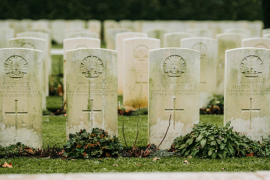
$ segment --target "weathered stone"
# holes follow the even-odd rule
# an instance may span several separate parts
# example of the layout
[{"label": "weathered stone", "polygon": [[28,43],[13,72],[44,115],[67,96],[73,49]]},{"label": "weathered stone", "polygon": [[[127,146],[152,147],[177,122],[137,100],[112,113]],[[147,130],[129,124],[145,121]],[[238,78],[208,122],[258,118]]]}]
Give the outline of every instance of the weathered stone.
[{"label": "weathered stone", "polygon": [[222,95],[224,94],[224,75],[225,69],[224,71],[225,65],[224,67],[225,61],[225,51],[230,49],[241,48],[242,40],[243,39],[248,37],[244,34],[236,33],[223,33],[217,35],[218,49],[217,71],[217,94]]},{"label": "weathered stone", "polygon": [[66,26],[66,21],[64,20],[58,19],[60,20],[55,20],[51,21],[52,36],[52,40],[53,40],[58,44],[63,44],[64,34]]},{"label": "weathered stone", "polygon": [[251,35],[251,31],[249,29],[241,28],[228,28],[230,29],[225,29],[225,33],[239,33],[247,35],[247,37],[250,37]]},{"label": "weathered stone", "polygon": [[270,33],[266,33],[268,34],[264,34],[263,37],[266,38],[270,38]]},{"label": "weathered stone", "polygon": [[134,22],[130,20],[120,20],[119,23],[120,27],[123,28],[129,29],[133,31],[134,31]]},{"label": "weathered stone", "polygon": [[95,38],[99,38],[99,35],[96,33],[90,32],[90,30],[83,30],[81,31],[75,32],[71,32],[66,34],[66,38],[73,38],[82,37]]},{"label": "weathered stone", "polygon": [[114,20],[105,20],[103,23],[103,35],[105,42],[107,39],[106,35],[107,37],[107,30],[113,28],[119,28],[120,27],[119,23]]},{"label": "weathered stone", "polygon": [[153,38],[146,38],[140,37],[142,38],[134,38],[124,39],[124,50],[123,55],[124,53],[123,61],[124,59],[123,78],[123,100],[124,106],[131,106],[136,108],[143,107],[148,107],[148,65],[149,59],[148,61],[149,50],[157,49],[160,48],[160,40]]},{"label": "weathered stone", "polygon": [[170,32],[170,30],[169,29],[161,28],[150,28],[152,29],[147,29],[146,32],[148,35],[148,37],[153,38],[159,39],[160,41],[160,47],[163,48],[164,46],[164,36],[165,34]]},{"label": "weathered stone", "polygon": [[122,28],[110,28],[112,29],[107,29],[106,33],[107,31],[106,39],[107,37],[106,41],[107,49],[110,49],[115,50],[116,42],[116,37],[117,33],[130,32],[132,31],[130,29]]},{"label": "weathered stone", "polygon": [[270,49],[270,38],[263,38],[260,37],[256,38],[251,38],[243,39],[242,42],[242,47],[250,47],[261,48]]},{"label": "weathered stone", "polygon": [[270,28],[266,28],[268,29],[263,29],[262,32],[263,35],[270,33]]},{"label": "weathered stone", "polygon": [[49,20],[43,19],[42,19],[35,21],[31,22],[31,27],[34,28],[49,28],[50,24]]},{"label": "weathered stone", "polygon": [[8,47],[8,43],[9,39],[14,38],[14,30],[10,28],[7,28],[4,27],[0,28],[0,49],[2,48],[6,48]]},{"label": "weathered stone", "polygon": [[79,38],[81,37],[77,38],[64,39],[63,47],[64,51],[63,70],[63,76],[64,94],[64,102],[66,102],[66,52],[69,50],[76,49],[93,48],[100,48],[100,40],[95,38]]},{"label": "weathered stone", "polygon": [[175,32],[171,33],[166,33],[164,36],[164,47],[181,47],[181,39],[193,37],[195,36],[194,34],[183,32]]},{"label": "weathered stone", "polygon": [[111,135],[117,135],[118,124],[117,103],[117,74],[117,53],[116,51],[101,49],[79,49],[67,51],[67,77],[66,81],[67,105],[67,139],[69,133],[79,132],[81,128],[90,131],[95,127],[104,129]]},{"label": "weathered stone", "polygon": [[41,148],[42,146],[42,95],[42,55],[41,51],[21,48],[8,48],[6,49],[0,49],[1,64],[0,69],[1,78],[0,79],[0,110],[1,114],[0,129],[0,145],[5,147],[19,142],[35,148]]},{"label": "weathered stone", "polygon": [[181,135],[185,135],[191,131],[194,124],[199,123],[199,113],[200,71],[200,52],[189,49],[171,48],[167,48],[165,49],[151,50],[149,60],[149,135],[149,142],[155,144],[159,144],[164,136],[169,124],[169,118],[171,115],[171,124],[165,139],[159,149],[169,149],[171,146],[175,138]]},{"label": "weathered stone", "polygon": [[130,32],[127,32],[123,33],[118,33],[116,36],[116,50],[118,53],[118,93],[119,95],[123,95],[123,62],[123,54],[124,48],[123,43],[124,39],[136,37],[147,37],[147,34],[145,33]]},{"label": "weathered stone", "polygon": [[22,38],[14,38],[9,40],[9,48],[25,48],[39,50],[42,52],[42,83],[42,109],[45,110],[46,110],[46,87],[47,89],[46,82],[46,73],[47,75],[46,62],[47,55],[46,53],[47,47],[47,43],[45,39],[37,38],[24,37]]},{"label": "weathered stone", "polygon": [[217,40],[209,38],[204,38],[196,37],[194,38],[190,38],[182,39],[181,42],[181,48],[185,48],[192,49],[200,51],[200,108],[206,107],[213,96],[216,92],[216,88],[217,66]]},{"label": "weathered stone", "polygon": [[190,33],[195,34],[196,37],[206,37],[211,38],[213,37],[213,33],[212,30],[205,28],[191,28],[187,29],[187,32]]},{"label": "weathered stone", "polygon": [[77,27],[81,28],[85,28],[85,21],[84,20],[80,20],[76,19],[78,20],[70,20],[66,21],[66,28],[79,28]]},{"label": "weathered stone", "polygon": [[269,70],[270,58],[270,49],[242,48],[240,49],[226,50],[225,71],[225,87],[224,110],[224,123],[231,121],[231,126],[233,126],[234,130],[249,137],[254,140],[262,141],[262,137],[268,137],[270,130],[270,111],[269,113],[270,103],[269,99],[270,95],[270,74]]},{"label": "weathered stone", "polygon": [[98,34],[98,38],[100,38],[101,32],[101,21],[97,20],[89,20],[87,23],[88,30],[89,28],[91,32]]}]

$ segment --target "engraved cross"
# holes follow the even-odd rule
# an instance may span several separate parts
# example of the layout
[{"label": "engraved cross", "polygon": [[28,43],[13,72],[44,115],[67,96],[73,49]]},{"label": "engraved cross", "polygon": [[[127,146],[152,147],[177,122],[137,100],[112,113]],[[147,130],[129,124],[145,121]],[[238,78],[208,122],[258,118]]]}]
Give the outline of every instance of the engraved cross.
[{"label": "engraved cross", "polygon": [[252,112],[260,112],[260,109],[252,109],[252,99],[254,98],[250,98],[250,108],[248,109],[241,109],[243,113],[244,112],[249,112],[250,127],[251,130],[252,128],[251,129],[252,118]]},{"label": "engraved cross", "polygon": [[173,112],[173,115],[174,127],[175,130],[175,120],[176,122],[175,113],[178,112],[183,112],[184,110],[185,109],[181,109],[175,108],[175,103],[176,97],[175,96],[171,97],[173,98],[173,108],[171,109],[165,109],[165,112]]},{"label": "engraved cross", "polygon": [[18,126],[17,122],[18,124],[17,120],[17,116],[20,115],[27,115],[28,112],[22,112],[18,111],[18,100],[15,100],[15,111],[11,112],[5,112],[5,115],[14,115],[15,117],[15,121],[16,135],[16,139],[18,137],[17,134],[17,127]]},{"label": "engraved cross", "polygon": [[100,109],[93,109],[93,99],[90,99],[90,109],[82,110],[83,113],[90,113],[91,120],[92,118],[93,120],[92,116],[95,114],[93,113],[101,113],[102,110]]},{"label": "engraved cross", "polygon": [[142,76],[144,75],[140,75],[140,81],[136,81],[136,84],[140,84],[141,86],[140,93],[140,97],[142,94],[143,84],[147,84],[149,82],[143,82],[142,80]]}]

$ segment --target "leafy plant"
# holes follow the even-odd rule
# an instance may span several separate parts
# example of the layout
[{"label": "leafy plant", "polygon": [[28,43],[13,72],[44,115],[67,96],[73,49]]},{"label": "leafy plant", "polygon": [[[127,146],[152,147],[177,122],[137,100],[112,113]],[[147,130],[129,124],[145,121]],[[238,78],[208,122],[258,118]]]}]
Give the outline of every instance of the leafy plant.
[{"label": "leafy plant", "polygon": [[[218,127],[209,123],[203,124],[196,124],[192,132],[184,136],[181,136],[175,139],[173,145],[172,143],[172,148],[175,152],[181,156],[187,157],[188,156],[204,158],[213,158],[211,159],[221,158],[241,156],[245,156],[248,153],[259,151],[257,147],[258,143],[249,139],[245,136],[241,135],[238,133],[233,131],[233,127],[230,127],[230,122],[228,122],[225,127]],[[256,147],[252,149],[252,145]]]},{"label": "leafy plant", "polygon": [[87,158],[110,157],[117,157],[122,150],[122,145],[119,141],[119,140],[116,136],[110,137],[107,132],[101,129],[97,128],[93,128],[91,133],[89,133],[84,129],[74,134],[69,134],[69,139],[64,147],[65,152],[64,155],[65,157],[74,158]]}]

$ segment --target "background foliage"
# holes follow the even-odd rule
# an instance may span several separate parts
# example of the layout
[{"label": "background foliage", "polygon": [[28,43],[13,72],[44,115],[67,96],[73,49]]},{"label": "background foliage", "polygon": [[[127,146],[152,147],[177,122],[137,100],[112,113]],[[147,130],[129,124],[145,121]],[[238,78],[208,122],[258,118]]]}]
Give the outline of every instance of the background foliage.
[{"label": "background foliage", "polygon": [[[0,19],[86,19],[84,20],[92,19],[97,19],[101,20],[112,19],[119,20],[123,19],[140,20],[157,20],[155,19],[164,20],[260,20],[265,19],[269,26],[269,12],[270,0],[213,0],[133,0],[64,0],[26,0],[22,1],[14,0],[0,0]],[[262,5],[264,2],[264,11],[262,11]]]}]

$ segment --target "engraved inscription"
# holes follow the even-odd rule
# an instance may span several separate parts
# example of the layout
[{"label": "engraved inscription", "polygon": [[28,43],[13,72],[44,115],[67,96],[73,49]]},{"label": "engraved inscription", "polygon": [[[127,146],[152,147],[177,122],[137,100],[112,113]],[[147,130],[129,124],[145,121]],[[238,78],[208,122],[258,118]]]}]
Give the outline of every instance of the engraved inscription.
[{"label": "engraved inscription", "polygon": [[242,73],[245,77],[250,78],[255,78],[259,76],[262,72],[263,68],[263,63],[261,59],[257,56],[253,55],[252,55],[245,57],[242,61],[240,67]]},{"label": "engraved inscription", "polygon": [[262,43],[259,43],[255,45],[255,47],[260,48],[264,48],[269,49],[266,45]]},{"label": "engraved inscription", "polygon": [[252,109],[252,99],[254,98],[250,98],[250,105],[249,109],[241,109],[243,113],[244,112],[249,112],[249,117],[250,125],[250,129],[252,129],[252,125],[251,127],[252,121],[252,112],[260,112],[260,109]]},{"label": "engraved inscription", "polygon": [[21,78],[25,75],[23,74],[27,74],[28,63],[22,56],[14,55],[13,55],[6,60],[4,64],[4,69],[7,75],[11,78],[16,79]]},{"label": "engraved inscription", "polygon": [[200,58],[203,59],[206,57],[207,53],[207,46],[201,42],[197,42],[199,43],[194,44],[191,49],[197,50],[200,51]]},{"label": "engraved inscription", "polygon": [[164,62],[163,65],[163,69],[165,74],[170,77],[179,77],[183,74],[185,73],[186,69],[186,63],[184,59],[181,56],[177,55],[172,55],[168,57],[167,57]]},{"label": "engraved inscription", "polygon": [[98,78],[103,72],[104,67],[103,63],[101,59],[95,56],[89,56],[85,58],[84,58],[81,63],[80,68],[82,74],[87,78]]},{"label": "engraved inscription", "polygon": [[36,49],[34,45],[31,43],[22,43],[21,46],[23,48]]},{"label": "engraved inscription", "polygon": [[134,58],[138,61],[146,61],[148,58],[149,48],[143,45],[140,45],[136,47],[134,51]]}]

